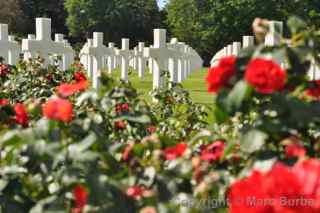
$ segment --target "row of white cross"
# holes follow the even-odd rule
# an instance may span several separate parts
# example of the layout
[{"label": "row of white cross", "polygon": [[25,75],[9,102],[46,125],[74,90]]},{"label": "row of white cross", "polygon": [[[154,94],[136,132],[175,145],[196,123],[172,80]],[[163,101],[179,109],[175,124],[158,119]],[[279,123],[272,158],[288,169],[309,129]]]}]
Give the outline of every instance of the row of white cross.
[{"label": "row of white cross", "polygon": [[[254,36],[243,36],[242,40],[242,44],[241,42],[234,42],[228,45],[223,48],[212,58],[211,63],[211,67],[216,66],[220,59],[224,57],[233,55],[236,56],[238,55],[242,48],[244,49],[254,45],[255,43]],[[267,46],[272,46],[279,45],[281,40],[281,38],[283,31],[283,24],[282,22],[274,21],[270,21],[269,24],[269,33],[266,35],[264,44]],[[279,62],[279,64],[283,63],[284,62]]]},{"label": "row of white cross", "polygon": [[[278,21],[270,21],[269,24],[269,31],[265,38],[264,45],[267,46],[273,46],[280,45],[283,34],[283,23]],[[232,45],[228,45],[217,53],[213,58],[211,62],[211,67],[216,66],[219,60],[224,57],[232,55],[236,56],[238,55],[240,50],[241,50],[241,43],[235,41]],[[312,57],[311,56],[311,61],[312,61],[310,69],[308,70],[309,78],[313,80],[319,80],[320,78],[320,69],[319,65],[317,65]],[[274,57],[271,55],[266,55],[265,57],[269,58],[275,61],[279,64],[280,64],[282,68],[288,68],[288,64],[285,60],[285,58],[278,57]],[[246,48],[254,45],[254,37],[252,36],[244,36],[243,39],[243,48]],[[290,45],[290,41],[287,41],[289,45]]]},{"label": "row of white cross", "polygon": [[103,33],[93,32],[93,39],[89,39],[80,52],[80,59],[82,63],[88,71],[88,75],[93,79],[93,87],[97,89],[99,86],[99,79],[102,70],[107,69],[109,74],[119,66],[121,67],[121,79],[128,82],[128,74],[129,66],[132,66],[134,70],[137,70],[140,78],[144,77],[147,65],[153,76],[153,87],[154,89],[162,87],[163,81],[161,71],[166,70],[170,72],[170,81],[175,83],[184,81],[190,73],[201,68],[203,61],[196,51],[184,43],[180,42],[174,37],[169,44],[166,41],[166,30],[162,29],[154,29],[154,44],[149,47],[145,47],[145,42],[139,42],[137,47],[130,51],[129,39],[122,39],[121,49],[116,48],[114,43],[109,43],[107,47],[103,43]]},{"label": "row of white cross", "polygon": [[[116,48],[114,43],[109,43],[107,47],[104,44],[104,37],[103,33],[97,32],[93,33],[93,38],[87,40],[79,55],[81,61],[87,70],[89,76],[92,80],[93,88],[99,89],[99,84],[102,71],[106,70],[110,73],[118,67],[121,67],[121,80],[128,81],[129,66],[131,66],[137,71],[140,78],[144,77],[147,65],[153,77],[153,89],[161,88],[163,84],[161,71],[170,71],[171,82],[183,82],[191,72],[202,68],[202,59],[193,48],[173,38],[170,43],[166,42],[166,29],[156,29],[154,32],[154,41],[153,45],[149,47],[145,47],[145,43],[139,42],[137,47],[130,51],[129,39],[122,39],[122,44],[121,49]],[[45,65],[56,63],[52,59],[51,55],[61,56],[63,61],[59,63],[60,69],[65,70],[74,62],[75,52],[62,34],[55,34],[54,42],[51,37],[51,19],[47,18],[36,18],[36,35],[29,34],[27,38],[22,40],[21,47],[15,40],[13,36],[8,36],[8,25],[4,24],[0,24],[0,54],[6,62],[12,65],[16,64],[19,60],[19,56],[22,52],[25,60],[41,56],[45,61]]]}]

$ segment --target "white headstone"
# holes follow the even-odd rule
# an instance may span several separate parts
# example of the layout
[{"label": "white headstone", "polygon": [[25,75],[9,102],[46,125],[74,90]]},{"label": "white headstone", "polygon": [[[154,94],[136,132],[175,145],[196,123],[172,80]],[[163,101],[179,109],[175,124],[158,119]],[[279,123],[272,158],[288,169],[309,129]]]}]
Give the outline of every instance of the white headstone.
[{"label": "white headstone", "polygon": [[231,44],[227,46],[227,56],[231,56],[233,53],[233,45]]},{"label": "white headstone", "polygon": [[11,44],[11,48],[9,49],[8,62],[11,65],[15,65],[19,61],[19,57],[21,52],[21,48],[19,44],[15,39],[15,36],[10,35],[8,38],[9,38],[9,43]]},{"label": "white headstone", "polygon": [[108,72],[111,73],[116,67],[115,63],[116,57],[115,58],[116,53],[115,48],[115,44],[111,42],[108,43],[108,48],[110,49],[110,53],[113,53],[109,55],[107,61],[108,59]]},{"label": "white headstone", "polygon": [[36,39],[29,38],[27,39],[23,39],[22,42],[22,51],[27,53],[31,55],[31,57],[36,57],[37,53],[38,54],[46,61],[44,61],[44,65],[49,65],[47,64],[51,63],[49,59],[49,55],[53,55],[56,54],[64,56],[66,54],[70,54],[70,48],[66,48],[64,42],[53,42],[51,38],[51,19],[47,18],[36,18]]},{"label": "white headstone", "polygon": [[176,54],[175,51],[167,47],[166,42],[166,30],[164,29],[155,29],[154,32],[154,43],[153,47],[147,48],[144,49],[144,56],[146,57],[150,57],[154,59],[153,81],[153,89],[161,88],[162,87],[162,83],[163,81],[161,75],[161,71],[166,70],[167,70],[169,57],[170,58],[171,58]]},{"label": "white headstone", "polygon": [[251,46],[254,46],[254,37],[252,36],[243,36],[243,48],[247,48]]},{"label": "white headstone", "polygon": [[265,39],[265,45],[268,46],[275,46],[280,44],[281,38],[283,34],[283,23],[278,21],[270,21],[269,24],[269,32],[266,36]]},{"label": "white headstone", "polygon": [[132,58],[132,53],[129,48],[129,39],[122,39],[122,46],[121,50],[117,50],[117,55],[121,56],[121,79],[124,81],[128,81],[128,79],[129,63],[131,56]]},{"label": "white headstone", "polygon": [[64,53],[60,56],[62,56],[62,63],[59,64],[60,69],[65,70],[67,70],[73,62],[75,56],[75,52],[74,51],[70,45],[67,40],[64,39],[64,35],[62,34],[55,34],[55,43],[56,43],[63,46],[62,47],[60,53]]},{"label": "white headstone", "polygon": [[137,58],[138,56],[138,74],[140,78],[143,78],[144,76],[145,71],[146,67],[146,59],[143,55],[143,53],[145,46],[144,42],[139,42],[138,45]]},{"label": "white headstone", "polygon": [[13,36],[8,37],[8,25],[6,24],[0,24],[0,56],[4,59],[4,63],[7,63],[11,65],[15,65],[17,62],[19,58],[19,54],[21,51],[21,49],[17,42],[15,41]]},{"label": "white headstone", "polygon": [[233,42],[233,48],[232,55],[237,56],[239,53],[241,49],[241,43],[239,42]]},{"label": "white headstone", "polygon": [[[169,58],[168,68],[170,73],[171,81],[177,83],[177,82],[181,82],[185,79],[183,79],[185,70],[184,71],[184,66],[182,66],[183,60],[182,62],[184,54],[183,53],[184,49],[184,45],[181,43],[179,43],[177,38],[173,38],[168,45],[168,47],[174,50],[172,53],[171,58]],[[180,67],[179,65],[180,63]]]}]

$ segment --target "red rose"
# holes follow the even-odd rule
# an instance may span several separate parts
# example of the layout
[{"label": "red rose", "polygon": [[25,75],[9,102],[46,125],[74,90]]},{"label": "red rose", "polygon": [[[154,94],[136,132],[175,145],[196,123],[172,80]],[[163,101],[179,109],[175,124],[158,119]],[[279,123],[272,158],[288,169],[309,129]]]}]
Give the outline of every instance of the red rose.
[{"label": "red rose", "polygon": [[158,129],[154,126],[151,126],[147,128],[147,131],[150,133],[148,134],[152,134],[156,132],[157,130]]},{"label": "red rose", "polygon": [[25,108],[23,104],[17,103],[14,107],[15,113],[15,117],[16,123],[21,125],[21,126],[25,128],[28,127],[29,122],[29,118]]},{"label": "red rose", "polygon": [[142,209],[141,208],[140,213],[157,213],[157,210],[153,207],[146,207]]},{"label": "red rose", "polygon": [[207,145],[203,147],[202,148],[200,158],[205,161],[211,162],[219,160],[223,156],[225,147],[225,143],[222,141],[215,141],[214,143]]},{"label": "red rose", "polygon": [[2,77],[6,76],[9,72],[9,66],[6,64],[0,64],[0,77]]},{"label": "red rose", "polygon": [[230,207],[230,213],[241,213],[245,212],[254,213],[267,213],[271,212],[276,213],[298,213],[302,212],[307,213],[313,213],[320,212],[320,161],[316,159],[312,159],[298,163],[291,169],[281,164],[276,164],[268,173],[263,173],[256,171],[250,176],[233,184],[229,191],[228,196]]},{"label": "red rose", "polygon": [[131,144],[129,144],[124,150],[122,154],[122,158],[124,161],[128,161],[129,157],[130,157],[130,153],[132,152],[134,146]]},{"label": "red rose", "polygon": [[255,86],[256,91],[263,94],[270,94],[280,90],[285,86],[287,74],[286,70],[282,70],[280,66],[272,61],[273,60],[269,60],[258,58],[253,60],[247,65],[245,76],[246,81],[248,81],[254,88]]},{"label": "red rose", "polygon": [[119,120],[121,121],[116,121],[114,124],[116,129],[121,130],[126,129],[127,125],[125,121]]},{"label": "red rose", "polygon": [[140,199],[143,195],[144,191],[145,193],[145,188],[141,186],[132,186],[127,189],[127,193],[126,194],[130,197],[134,198],[135,199]]},{"label": "red rose", "polygon": [[88,81],[84,80],[85,81],[81,81],[75,84],[75,86],[76,86],[78,91],[80,92],[81,91],[85,91],[88,87]]},{"label": "red rose", "polygon": [[301,185],[300,191],[301,189],[303,196],[313,200],[314,205],[310,206],[315,210],[312,212],[320,212],[320,161],[317,159],[308,159],[310,160],[301,161],[296,164],[293,168],[293,173],[294,171],[295,175],[301,183],[302,187]]},{"label": "red rose", "polygon": [[87,79],[84,73],[83,73],[79,71],[75,72],[73,75],[74,79],[78,82],[82,81],[86,81]]},{"label": "red rose", "polygon": [[320,98],[320,80],[315,80],[317,81],[313,81],[309,83],[314,85],[313,86],[312,88],[308,88],[305,92],[306,95],[314,98]]},{"label": "red rose", "polygon": [[184,156],[183,155],[187,148],[187,144],[183,143],[180,143],[175,146],[166,148],[164,151],[163,150],[166,160],[173,160],[177,158],[178,157]]},{"label": "red rose", "polygon": [[5,106],[9,105],[9,100],[7,99],[0,99],[0,106]]},{"label": "red rose", "polygon": [[306,155],[306,151],[304,147],[304,146],[294,143],[296,144],[290,144],[285,147],[285,154],[287,158],[304,157]]},{"label": "red rose", "polygon": [[48,81],[52,81],[53,80],[53,76],[50,72],[46,77],[46,78]]},{"label": "red rose", "polygon": [[72,210],[73,213],[81,213],[83,209],[87,204],[88,200],[88,193],[86,189],[86,188],[81,185],[77,185],[73,190],[73,194],[75,201],[75,206]]},{"label": "red rose", "polygon": [[232,56],[228,57],[226,57],[221,59],[216,67],[213,67],[208,70],[208,74],[206,78],[206,79],[208,86],[208,92],[215,93],[217,93],[220,89],[229,85],[229,82],[232,76],[235,74],[236,70],[236,57]]},{"label": "red rose", "polygon": [[57,89],[58,94],[63,97],[68,97],[77,93],[81,91],[84,91],[88,86],[88,82],[86,81],[82,81],[72,84],[67,84],[65,83],[58,86]]},{"label": "red rose", "polygon": [[73,109],[72,104],[67,100],[62,99],[58,98],[53,98],[55,99],[51,99],[45,104],[44,104],[42,108],[43,114],[46,118],[53,120],[57,120],[61,121],[66,122],[70,121],[72,119],[73,113],[72,114]]},{"label": "red rose", "polygon": [[123,103],[125,104],[117,104],[116,107],[116,112],[119,114],[123,112],[128,112],[129,110],[129,104],[127,103]]}]

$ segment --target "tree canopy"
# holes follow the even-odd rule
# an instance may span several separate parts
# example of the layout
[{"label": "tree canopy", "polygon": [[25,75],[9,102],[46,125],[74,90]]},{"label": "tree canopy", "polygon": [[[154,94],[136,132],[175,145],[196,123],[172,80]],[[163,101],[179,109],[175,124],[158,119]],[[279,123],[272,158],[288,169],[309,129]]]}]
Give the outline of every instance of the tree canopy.
[{"label": "tree canopy", "polygon": [[251,34],[251,24],[255,17],[260,17],[274,20],[285,21],[289,16],[294,15],[300,16],[316,26],[320,26],[319,16],[320,14],[320,2],[316,0],[304,0],[300,1],[290,0],[270,0],[266,1],[258,0],[209,0],[205,1],[201,0],[171,0],[166,8],[167,14],[166,22],[174,35],[180,39],[190,44],[197,49],[202,56],[209,62],[210,58],[216,52],[230,42],[240,40],[242,35]]},{"label": "tree canopy", "polygon": [[107,0],[109,1],[101,0],[65,0],[65,7],[68,13],[68,17],[66,22],[72,36],[81,37],[87,37],[94,31],[104,32],[106,40],[120,42],[120,39],[126,37],[134,41],[148,41],[152,40],[152,29],[159,27],[161,22],[160,15],[156,0]]},{"label": "tree canopy", "polygon": [[189,44],[197,50],[207,63],[220,48],[231,42],[240,40],[242,35],[251,34],[251,24],[255,16],[274,20],[285,21],[290,15],[298,15],[311,24],[320,27],[320,0],[314,0],[242,0],[170,0],[163,10],[159,10],[156,0],[0,0],[0,22],[10,24],[10,31],[22,36],[34,32],[34,18],[39,17],[51,17],[53,33],[58,32],[70,35],[73,43],[78,43],[82,45],[86,38],[91,36],[94,31],[104,32],[105,40],[120,43],[120,39],[126,37],[131,39],[132,45],[139,41],[152,42],[152,29],[162,27],[168,29],[170,35]]}]

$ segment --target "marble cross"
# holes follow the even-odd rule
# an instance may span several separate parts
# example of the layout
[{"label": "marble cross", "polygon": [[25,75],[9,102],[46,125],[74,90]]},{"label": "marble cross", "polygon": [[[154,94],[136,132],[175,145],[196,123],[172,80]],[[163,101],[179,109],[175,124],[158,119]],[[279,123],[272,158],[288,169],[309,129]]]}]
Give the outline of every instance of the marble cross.
[{"label": "marble cross", "polygon": [[231,56],[233,53],[233,45],[231,44],[230,43],[227,47],[227,56]]},{"label": "marble cross", "polygon": [[[30,59],[30,58],[34,58],[36,56],[33,56],[31,52],[27,51],[23,51],[24,60],[26,61]],[[28,34],[27,39],[30,40],[35,40],[36,38],[37,37],[33,34]]]},{"label": "marble cross", "polygon": [[243,48],[247,48],[251,46],[254,46],[254,36],[243,36],[243,43],[242,41],[243,45]]},{"label": "marble cross", "polygon": [[19,58],[19,54],[21,51],[21,49],[17,42],[15,41],[13,36],[8,36],[8,25],[6,24],[0,24],[0,47],[1,45],[0,52],[0,56],[3,57],[5,63],[7,63],[11,65],[15,65],[18,62]]},{"label": "marble cross", "polygon": [[146,67],[146,59],[143,55],[143,52],[145,47],[145,43],[143,42],[139,42],[138,45],[137,58],[138,56],[138,74],[139,78],[143,78],[144,76],[145,71]]},{"label": "marble cross", "polygon": [[174,50],[173,54],[171,58],[169,58],[168,67],[170,74],[171,81],[176,83],[178,82],[182,82],[184,74],[182,73],[185,71],[182,65],[183,55],[183,50],[184,46],[182,43],[178,42],[178,39],[176,38],[172,38],[170,42],[167,46],[172,49]]},{"label": "marble cross", "polygon": [[63,42],[56,42],[52,41],[51,36],[51,19],[47,18],[36,18],[36,39],[23,39],[22,42],[22,51],[31,53],[31,57],[35,57],[36,53],[40,55],[45,61],[44,60],[44,65],[46,66],[51,63],[50,62],[50,55],[53,54],[64,55],[70,53],[69,49],[67,52]]},{"label": "marble cross", "polygon": [[89,78],[92,78],[93,74],[93,58],[89,53],[89,48],[93,46],[93,40],[88,38],[86,43],[81,50],[79,54],[81,65],[82,63],[87,71],[87,74]]},{"label": "marble cross", "polygon": [[116,57],[115,44],[111,42],[109,42],[108,45],[108,47],[110,51],[110,56],[109,54],[107,60],[108,68],[108,72],[111,73],[116,67]]},{"label": "marble cross", "polygon": [[241,42],[233,42],[232,47],[232,55],[237,56],[238,55],[240,51],[242,46]]},{"label": "marble cross", "polygon": [[154,32],[154,42],[153,47],[147,48],[144,49],[144,56],[146,57],[150,57],[154,60],[153,81],[153,89],[157,89],[162,87],[163,80],[162,77],[162,71],[167,70],[168,60],[168,59],[173,57],[176,51],[171,49],[167,47],[166,42],[166,30],[164,29],[155,29]]},{"label": "marble cross", "polygon": [[129,46],[129,39],[122,39],[122,46],[121,50],[117,50],[117,55],[121,56],[121,78],[122,80],[127,82],[128,80],[129,63],[130,59],[132,56],[132,51],[130,51]]},{"label": "marble cross", "polygon": [[114,50],[106,47],[103,43],[104,38],[104,34],[100,32],[94,32],[93,35],[93,44],[88,46],[88,54],[92,56],[93,56],[93,60],[92,64],[93,68],[92,76],[93,88],[95,89],[99,89],[100,79],[102,71],[106,66],[106,58],[114,55]]},{"label": "marble cross", "polygon": [[61,49],[61,52],[65,53],[62,56],[62,63],[59,64],[60,69],[65,70],[67,70],[73,62],[75,56],[75,52],[74,51],[70,45],[67,40],[64,39],[64,35],[62,34],[55,34],[55,43],[62,45],[63,49]]},{"label": "marble cross", "polygon": [[265,39],[265,45],[268,46],[275,46],[280,44],[281,38],[283,34],[283,23],[278,21],[270,21],[269,24],[269,32],[266,36]]}]

